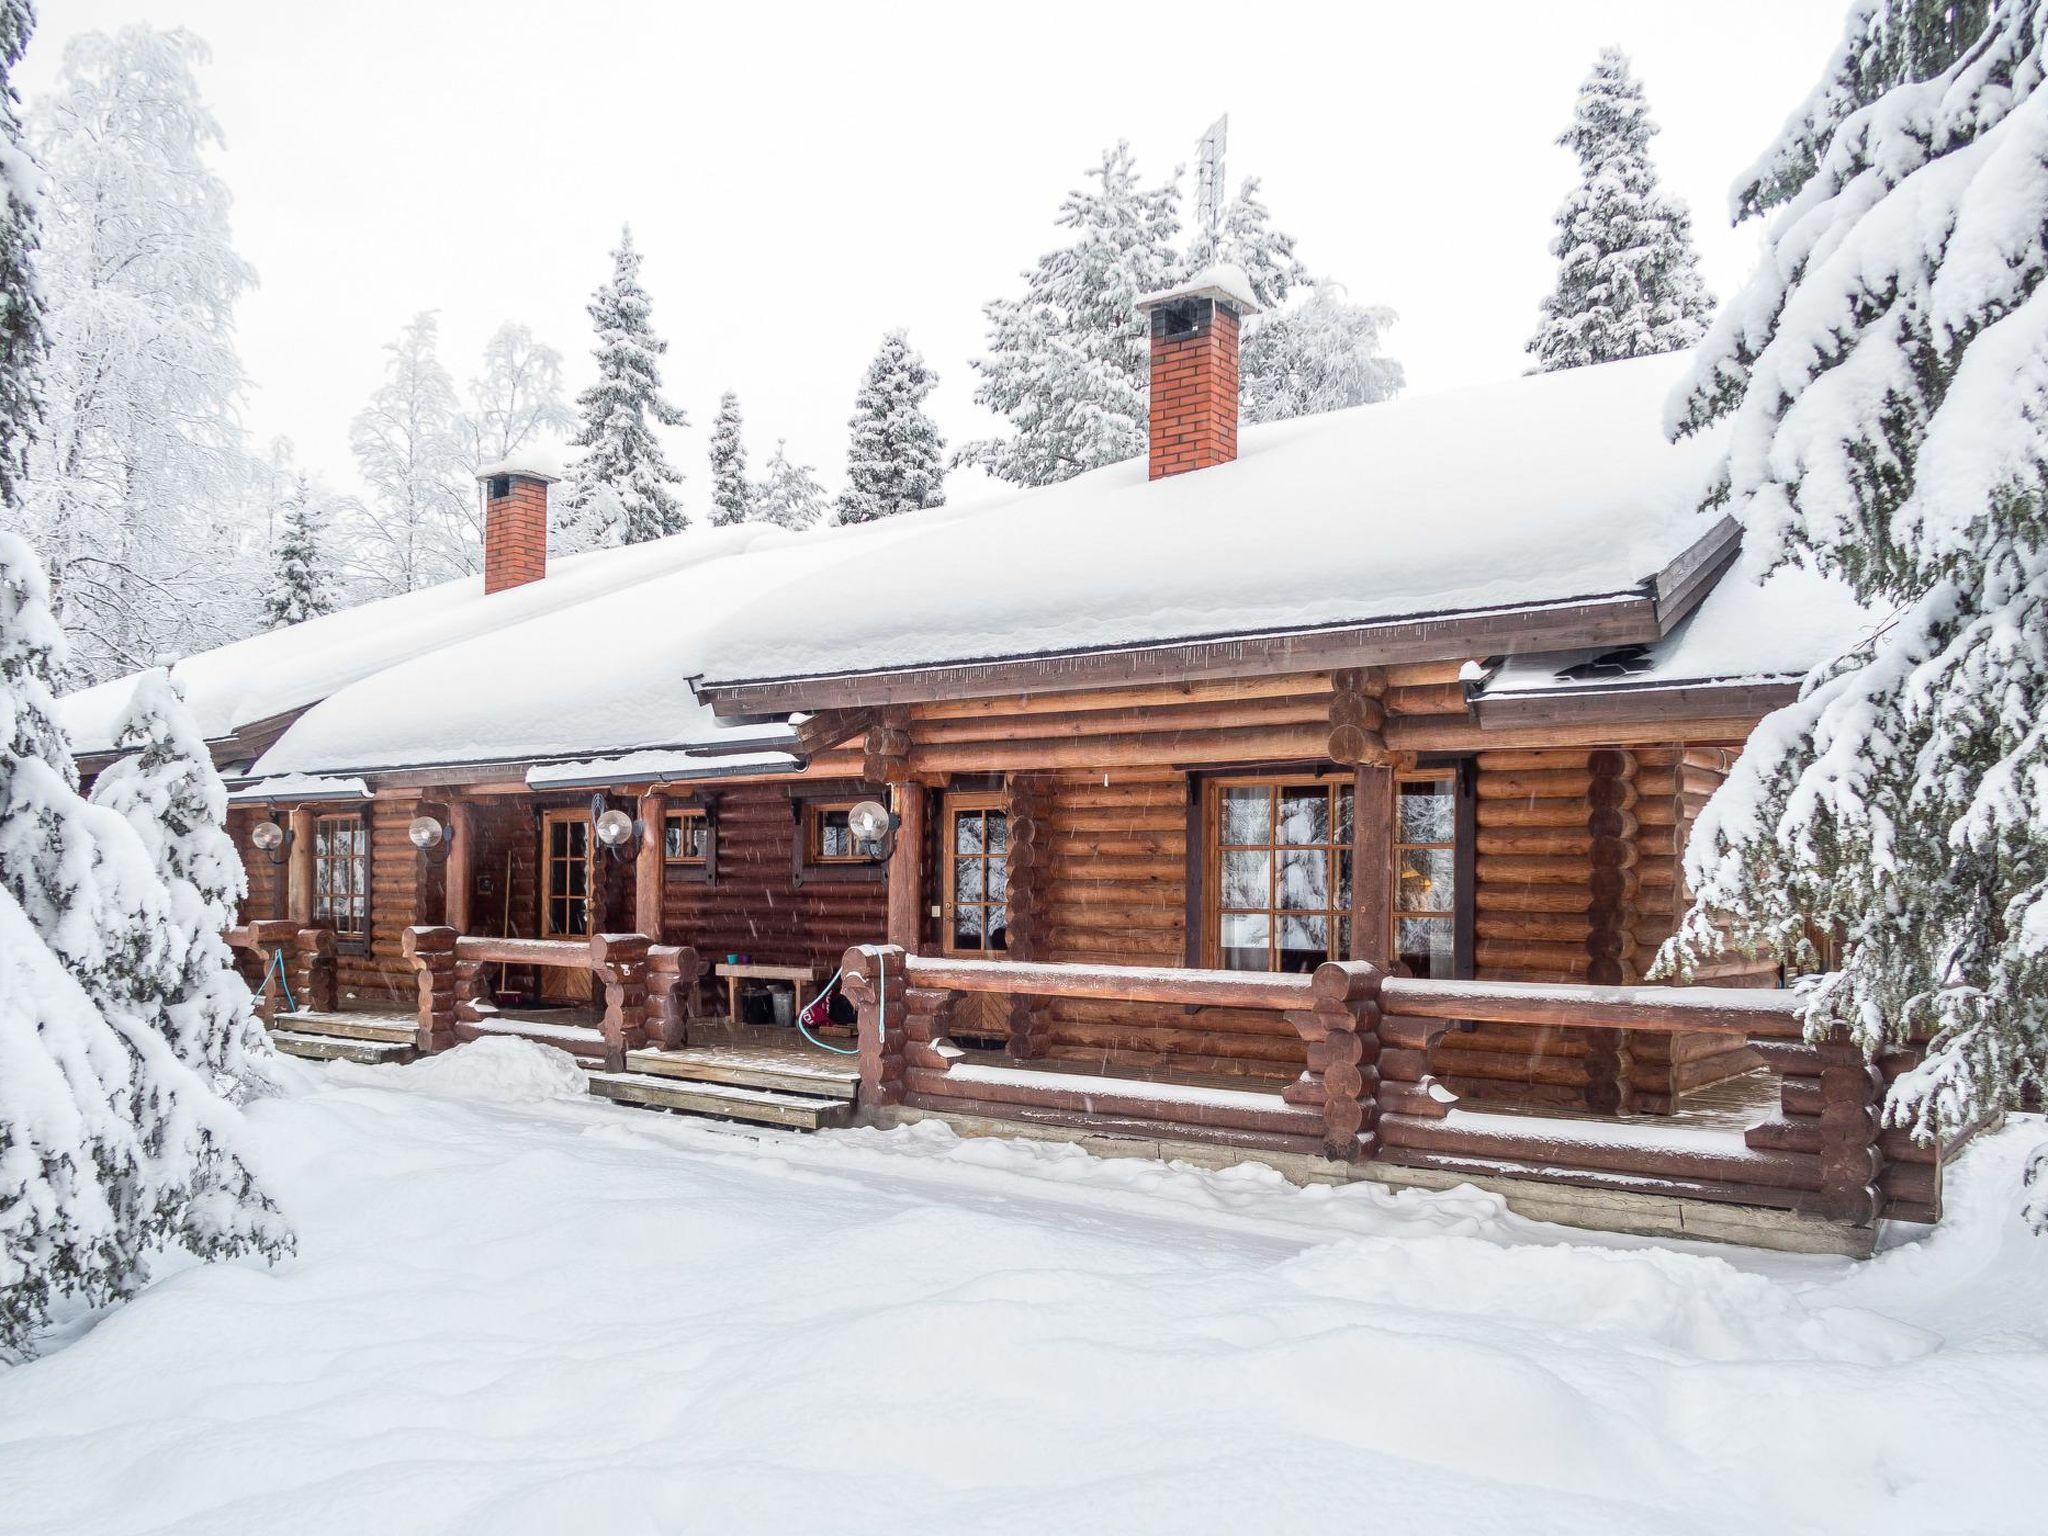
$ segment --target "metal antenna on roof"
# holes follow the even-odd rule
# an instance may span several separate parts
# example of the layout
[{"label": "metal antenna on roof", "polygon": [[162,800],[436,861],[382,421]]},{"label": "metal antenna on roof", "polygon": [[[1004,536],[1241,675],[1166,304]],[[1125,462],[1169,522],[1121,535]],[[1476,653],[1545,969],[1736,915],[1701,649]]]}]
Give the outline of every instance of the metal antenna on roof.
[{"label": "metal antenna on roof", "polygon": [[1197,225],[1213,241],[1220,235],[1224,200],[1224,160],[1227,137],[1227,113],[1218,118],[1203,134],[1198,144],[1197,185]]}]

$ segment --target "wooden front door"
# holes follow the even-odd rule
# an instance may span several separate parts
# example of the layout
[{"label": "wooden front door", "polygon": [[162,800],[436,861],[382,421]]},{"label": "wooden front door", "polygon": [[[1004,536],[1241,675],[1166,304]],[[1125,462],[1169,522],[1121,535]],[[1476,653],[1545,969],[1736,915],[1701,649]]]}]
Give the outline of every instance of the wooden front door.
[{"label": "wooden front door", "polygon": [[[999,792],[953,792],[944,796],[938,836],[943,895],[940,943],[945,954],[980,960],[1001,959],[1007,949],[1007,799]],[[977,1044],[1007,1037],[1010,999],[998,993],[956,993],[950,1018],[954,1037]]]},{"label": "wooden front door", "polygon": [[[543,938],[585,941],[594,930],[594,878],[591,824],[588,810],[575,808],[544,811],[541,820],[540,934]],[[540,972],[540,990],[543,1000],[562,1003],[588,1002],[593,994],[589,972],[544,967]]]}]

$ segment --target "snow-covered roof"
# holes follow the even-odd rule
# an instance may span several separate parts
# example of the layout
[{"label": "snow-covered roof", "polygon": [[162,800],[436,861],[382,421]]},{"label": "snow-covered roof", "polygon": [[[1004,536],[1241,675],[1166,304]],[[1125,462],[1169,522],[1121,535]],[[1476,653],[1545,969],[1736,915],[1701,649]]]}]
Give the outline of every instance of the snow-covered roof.
[{"label": "snow-covered roof", "polygon": [[253,772],[357,772],[462,763],[533,762],[654,750],[677,754],[745,749],[786,752],[795,742],[786,718],[756,723],[721,723],[689,688],[708,638],[741,614],[758,615],[768,627],[807,627],[813,600],[838,586],[840,568],[862,552],[906,543],[953,513],[939,509],[865,524],[796,534],[763,523],[688,533],[638,549],[695,540],[718,550],[595,599],[435,649],[356,679],[307,711],[262,755]]},{"label": "snow-covered roof", "polygon": [[236,786],[229,791],[228,798],[233,803],[264,803],[288,800],[298,802],[364,800],[372,798],[372,792],[366,781],[358,777],[333,777],[293,773],[252,780]]},{"label": "snow-covered roof", "polygon": [[[1713,434],[1671,445],[1662,432],[1662,400],[1687,363],[1678,354],[1566,371],[1243,429],[1236,462],[1150,482],[1143,458],[1014,495],[899,544],[850,551],[832,583],[765,597],[722,623],[703,648],[704,682],[722,684],[982,661],[1604,597],[1635,591],[1703,537],[1719,518],[1697,510],[1718,445]],[[778,613],[801,600],[807,622],[784,625]]]},{"label": "snow-covered roof", "polygon": [[501,475],[522,475],[554,481],[567,478],[567,456],[565,450],[557,446],[544,444],[524,447],[492,463],[481,466],[476,473],[479,480]]},{"label": "snow-covered roof", "polygon": [[[170,669],[181,682],[204,736],[218,740],[239,728],[298,710],[384,669],[546,614],[613,597],[638,584],[730,554],[779,531],[747,525],[691,531],[653,543],[551,559],[545,579],[486,596],[479,574],[254,636],[185,658]],[[111,751],[136,679],[132,674],[60,699],[60,717],[77,753]]]},{"label": "snow-covered roof", "polygon": [[1665,637],[1613,665],[1602,665],[1604,652],[1586,651],[1509,658],[1483,688],[1484,698],[1666,688],[1714,683],[1797,682],[1814,667],[1845,654],[1870,635],[1878,618],[1860,606],[1843,583],[1802,568],[1784,566],[1761,581],[1740,564],[1721,579],[1700,605]]},{"label": "snow-covered roof", "polygon": [[599,787],[607,784],[709,780],[735,775],[788,772],[801,767],[801,759],[792,752],[754,751],[715,753],[649,750],[611,756],[537,765],[527,770],[524,781],[534,789]]}]

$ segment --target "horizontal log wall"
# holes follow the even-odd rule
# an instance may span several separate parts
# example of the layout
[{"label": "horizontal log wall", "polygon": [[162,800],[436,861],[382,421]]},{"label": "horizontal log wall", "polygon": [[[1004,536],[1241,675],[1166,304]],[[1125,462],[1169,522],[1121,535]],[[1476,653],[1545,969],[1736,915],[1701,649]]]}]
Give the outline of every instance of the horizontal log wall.
[{"label": "horizontal log wall", "polygon": [[[840,871],[793,880],[791,858],[802,831],[793,817],[788,787],[779,783],[715,788],[717,883],[665,871],[660,942],[694,945],[708,967],[724,961],[728,953],[746,953],[755,963],[814,966],[820,982],[830,976],[842,953],[851,945],[880,942],[886,929],[886,887],[880,878],[843,878]],[[725,1012],[724,980],[708,975],[699,995],[699,1011]],[[862,799],[869,791],[851,780],[845,787],[849,796]],[[830,785],[805,785],[806,789],[830,790]]]}]

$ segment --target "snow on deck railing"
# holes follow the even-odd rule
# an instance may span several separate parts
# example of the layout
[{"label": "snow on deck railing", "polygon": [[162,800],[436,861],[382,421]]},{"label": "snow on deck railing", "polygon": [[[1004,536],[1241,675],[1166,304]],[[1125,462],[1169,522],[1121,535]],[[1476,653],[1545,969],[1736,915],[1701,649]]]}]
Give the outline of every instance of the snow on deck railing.
[{"label": "snow on deck railing", "polygon": [[[1938,1206],[1938,1165],[1886,1168],[1878,1131],[1884,1077],[1839,1030],[1809,1043],[1795,995],[1754,989],[1639,987],[1464,981],[1388,976],[1369,963],[1330,961],[1309,974],[1252,974],[1215,970],[923,957],[894,946],[860,946],[846,952],[842,975],[860,1016],[860,1099],[868,1112],[895,1106],[1314,1154],[1345,1162],[1377,1159],[1457,1173],[1541,1179],[1789,1209],[1865,1226],[1885,1212],[1929,1220]],[[1535,1027],[1740,1036],[1781,1075],[1779,1112],[1743,1133],[1605,1136],[1587,1133],[1584,1120],[1469,1112],[1430,1072],[1430,1050],[1455,1024],[1469,1021]],[[1023,1065],[1046,1056],[1046,1013],[1020,999],[1064,999],[1279,1013],[1303,1041],[1304,1072],[1277,1094],[1207,1094]],[[1007,995],[1013,999],[1007,1051],[1017,1066],[999,1071],[963,1071],[946,1025],[958,994]]]}]

